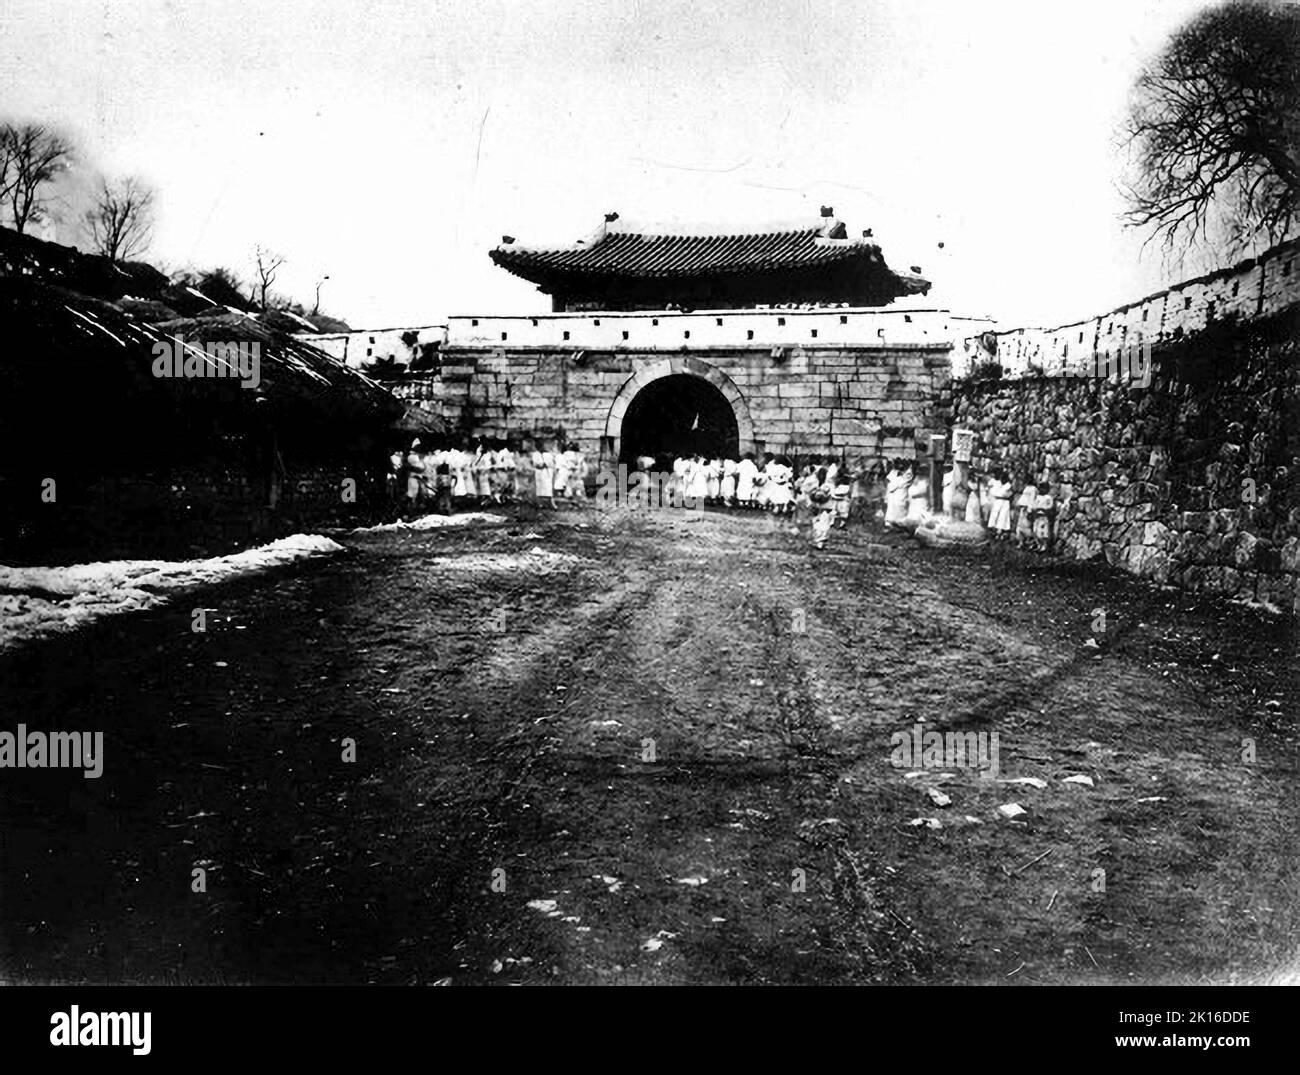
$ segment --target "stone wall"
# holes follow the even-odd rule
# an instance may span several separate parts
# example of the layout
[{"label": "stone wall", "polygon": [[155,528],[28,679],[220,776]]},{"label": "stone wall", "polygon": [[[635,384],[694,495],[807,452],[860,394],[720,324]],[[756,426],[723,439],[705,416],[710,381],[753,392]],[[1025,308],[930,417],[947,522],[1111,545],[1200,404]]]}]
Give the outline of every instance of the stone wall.
[{"label": "stone wall", "polygon": [[[1298,306],[1262,317],[1217,317],[1190,332],[1185,318],[1152,348],[1152,378],[1146,387],[1132,380],[1040,375],[997,379],[963,378],[954,381],[953,422],[977,431],[976,470],[1005,465],[1018,480],[1047,471],[1057,493],[1057,548],[1080,560],[1100,558],[1136,574],[1189,589],[1266,600],[1280,608],[1300,612],[1300,370],[1297,360]],[[1185,287],[1173,290],[1159,308],[1180,307],[1172,298],[1189,293]],[[1282,261],[1272,259],[1280,277]]]},{"label": "stone wall", "polygon": [[466,348],[451,343],[443,351],[438,375],[395,384],[396,395],[425,402],[445,416],[453,429],[469,436],[562,436],[579,442],[592,459],[618,450],[610,440],[636,387],[659,376],[688,372],[715,382],[733,407],[741,430],[741,450],[829,452],[868,462],[913,451],[918,439],[946,432],[949,402],[950,342],[895,344],[885,347],[703,347],[668,355],[654,351],[545,348]]},{"label": "stone wall", "polygon": [[[417,356],[422,345],[435,344],[440,346],[446,341],[447,325],[418,326],[355,330],[350,332],[320,334],[304,333],[296,334],[296,338],[327,353],[354,368],[360,368],[375,361],[388,360],[407,366]],[[405,341],[413,336],[415,340],[414,347]]]}]

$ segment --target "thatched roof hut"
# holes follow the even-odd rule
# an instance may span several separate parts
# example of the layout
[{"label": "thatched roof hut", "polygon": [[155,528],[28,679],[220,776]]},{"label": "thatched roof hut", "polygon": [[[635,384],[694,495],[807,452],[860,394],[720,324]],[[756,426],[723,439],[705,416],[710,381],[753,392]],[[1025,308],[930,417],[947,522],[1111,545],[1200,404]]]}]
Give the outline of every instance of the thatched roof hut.
[{"label": "thatched roof hut", "polygon": [[407,401],[405,413],[393,423],[393,428],[400,432],[416,436],[439,438],[445,437],[449,430],[448,424],[444,418],[426,407],[414,401]]},{"label": "thatched roof hut", "polygon": [[84,253],[74,248],[47,241],[6,228],[0,228],[0,275],[30,277],[88,295],[111,300],[130,295],[153,298],[169,286],[168,277],[145,262],[115,262],[107,257]]},{"label": "thatched roof hut", "polygon": [[[0,407],[4,456],[0,468],[51,448],[52,443],[103,438],[95,451],[116,454],[140,440],[156,452],[160,436],[191,441],[216,428],[230,432],[272,425],[339,444],[360,432],[379,435],[404,414],[404,407],[386,389],[340,361],[245,314],[225,309],[210,316],[147,323],[104,301],[23,277],[0,278],[0,333],[7,342]],[[158,356],[184,355],[187,368],[167,369]],[[241,372],[237,358],[227,356],[255,359],[254,367]],[[184,443],[168,445],[167,450],[184,449]]]}]

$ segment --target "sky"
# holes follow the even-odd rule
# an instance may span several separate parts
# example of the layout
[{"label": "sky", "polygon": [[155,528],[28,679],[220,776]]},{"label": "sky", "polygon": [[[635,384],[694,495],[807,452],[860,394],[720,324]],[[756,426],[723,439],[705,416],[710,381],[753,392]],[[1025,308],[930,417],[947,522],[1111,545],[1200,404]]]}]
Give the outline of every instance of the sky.
[{"label": "sky", "polygon": [[158,191],[157,224],[148,259],[169,269],[226,265],[248,279],[258,243],[287,258],[275,288],[311,306],[322,277],[321,308],[365,328],[438,324],[450,314],[523,314],[550,309],[547,297],[491,264],[487,251],[507,233],[522,242],[569,243],[596,230],[607,211],[648,224],[709,223],[721,231],[758,230],[772,221],[816,220],[820,205],[832,205],[853,236],[870,227],[893,268],[919,267],[934,286],[926,304],[1023,325],[1054,325],[1100,312],[1217,265],[1210,256],[1175,264],[1121,223],[1123,159],[1116,135],[1139,66],[1204,5],[1186,0],[1092,0],[1088,4],[964,0],[298,0],[273,4],[229,0],[0,0],[0,115],[55,124],[73,137],[80,157],[58,192],[55,239],[76,244],[84,198],[100,174],[141,176]]}]

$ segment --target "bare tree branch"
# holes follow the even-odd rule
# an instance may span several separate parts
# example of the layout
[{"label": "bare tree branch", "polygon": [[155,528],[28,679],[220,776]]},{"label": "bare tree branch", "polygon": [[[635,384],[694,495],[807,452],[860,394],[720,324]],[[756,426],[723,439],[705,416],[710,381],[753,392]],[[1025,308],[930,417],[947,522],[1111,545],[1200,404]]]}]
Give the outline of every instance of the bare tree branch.
[{"label": "bare tree branch", "polygon": [[256,249],[255,256],[257,283],[256,287],[260,300],[260,308],[264,313],[268,308],[268,296],[269,290],[275,279],[279,268],[286,262],[285,257],[259,245]]},{"label": "bare tree branch", "polygon": [[49,183],[72,162],[72,147],[66,140],[42,124],[17,125],[7,122],[0,126],[0,195],[13,227],[22,234],[30,222],[41,220],[44,213],[45,193]]},{"label": "bare tree branch", "polygon": [[130,177],[113,184],[106,179],[102,182],[95,206],[86,212],[86,220],[90,233],[94,252],[116,261],[128,260],[142,252],[147,246],[152,236],[154,192],[138,178]]},{"label": "bare tree branch", "polygon": [[1127,224],[1150,229],[1149,239],[1161,238],[1170,252],[1222,236],[1230,246],[1242,248],[1261,235],[1274,241],[1289,233],[1300,219],[1300,7],[1275,0],[1234,0],[1200,15],[1179,31],[1136,81],[1124,142],[1132,157],[1133,180],[1127,185]]}]

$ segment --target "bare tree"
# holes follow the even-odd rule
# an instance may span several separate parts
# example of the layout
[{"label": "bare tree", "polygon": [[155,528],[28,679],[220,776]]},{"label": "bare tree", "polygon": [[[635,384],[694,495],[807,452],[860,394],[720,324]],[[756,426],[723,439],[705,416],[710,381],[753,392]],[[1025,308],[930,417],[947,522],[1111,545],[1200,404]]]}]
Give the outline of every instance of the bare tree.
[{"label": "bare tree", "polygon": [[140,253],[147,247],[152,236],[154,191],[137,178],[130,177],[115,183],[103,180],[94,206],[85,213],[94,252],[116,261],[127,260]]},{"label": "bare tree", "polygon": [[1212,239],[1220,230],[1230,247],[1239,249],[1260,235],[1277,242],[1295,225],[1300,204],[1300,7],[1271,0],[1232,0],[1193,19],[1173,36],[1163,52],[1143,71],[1136,84],[1126,131],[1136,173],[1127,190],[1129,225],[1152,228],[1151,237],[1161,236],[1168,250]]},{"label": "bare tree", "polygon": [[268,292],[276,277],[278,270],[286,261],[284,257],[259,245],[256,249],[255,256],[257,282],[255,286],[260,300],[260,308],[265,312],[268,308]]},{"label": "bare tree", "polygon": [[65,139],[42,124],[17,125],[6,123],[0,126],[0,186],[3,197],[3,207],[7,209],[13,227],[21,234],[30,222],[41,219],[44,212],[46,187],[72,161],[72,147]]},{"label": "bare tree", "polygon": [[313,317],[319,313],[320,301],[320,293],[324,282],[328,281],[330,278],[328,274],[324,274],[316,283],[315,292],[315,300],[312,312]]},{"label": "bare tree", "polygon": [[8,125],[0,125],[0,208],[7,204],[15,178],[16,171],[12,144],[8,132]]}]

